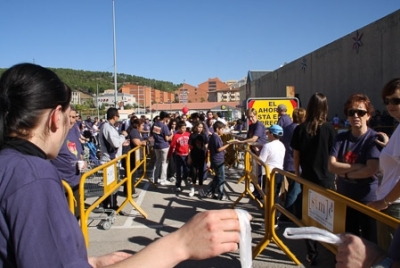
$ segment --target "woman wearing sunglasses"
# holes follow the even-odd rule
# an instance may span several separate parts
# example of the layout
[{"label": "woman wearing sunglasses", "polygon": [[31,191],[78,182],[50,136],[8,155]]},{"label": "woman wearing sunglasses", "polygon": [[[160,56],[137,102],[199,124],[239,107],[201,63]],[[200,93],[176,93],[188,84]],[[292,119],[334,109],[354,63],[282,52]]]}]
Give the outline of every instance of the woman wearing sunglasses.
[{"label": "woman wearing sunglasses", "polygon": [[[376,195],[376,191],[378,187],[379,155],[380,155],[379,146],[376,142],[378,134],[367,125],[374,111],[373,107],[368,96],[361,94],[354,94],[344,103],[344,112],[351,126],[351,130],[338,134],[336,138],[330,154],[329,163],[329,170],[333,173],[337,174],[337,192],[364,204],[377,200]],[[376,243],[377,239],[376,232],[376,220],[347,206],[346,219],[346,231],[362,237],[372,242]]]},{"label": "woman wearing sunglasses", "polygon": [[[368,204],[369,206],[398,219],[400,219],[400,184],[399,180],[400,176],[400,130],[398,126],[387,143],[387,137],[381,144],[386,145],[382,151],[380,157],[380,166],[383,173],[383,177],[380,185],[377,191],[377,200]],[[400,122],[400,78],[395,78],[388,82],[383,89],[381,95],[386,108],[390,115]],[[379,222],[377,223],[378,239],[378,245],[384,249],[388,249],[395,233],[395,229],[394,229]]]}]

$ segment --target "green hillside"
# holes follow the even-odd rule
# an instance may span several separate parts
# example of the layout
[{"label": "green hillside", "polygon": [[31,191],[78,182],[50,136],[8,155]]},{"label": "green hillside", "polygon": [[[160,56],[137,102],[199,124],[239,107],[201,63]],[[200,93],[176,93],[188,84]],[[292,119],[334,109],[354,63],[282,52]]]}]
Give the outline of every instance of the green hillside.
[{"label": "green hillside", "polygon": [[[99,87],[99,93],[102,93],[105,89],[114,89],[114,77],[113,73],[109,72],[88,71],[59,68],[53,68],[49,67],[49,69],[53,70],[62,80],[74,90],[79,90],[91,94],[95,94],[97,89],[97,83]],[[118,87],[122,86],[121,85],[129,83],[134,84],[138,83],[139,85],[152,87],[153,88],[164,91],[174,91],[182,85],[176,85],[171,82],[163,81],[152,79],[131,75],[120,73],[118,73],[117,76]],[[0,76],[6,69],[0,67]]]}]

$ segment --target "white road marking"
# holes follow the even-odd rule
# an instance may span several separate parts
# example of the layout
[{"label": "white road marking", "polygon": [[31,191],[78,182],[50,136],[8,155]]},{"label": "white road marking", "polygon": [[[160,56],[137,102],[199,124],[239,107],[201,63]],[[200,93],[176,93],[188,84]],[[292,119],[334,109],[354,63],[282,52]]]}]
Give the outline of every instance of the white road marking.
[{"label": "white road marking", "polygon": [[[144,186],[140,193],[138,197],[135,201],[138,206],[141,206],[148,188],[149,188],[150,183],[148,181]],[[133,222],[132,219],[132,217],[127,217],[127,218],[123,226],[120,226],[125,228],[131,226]],[[131,212],[129,214],[132,216],[136,216],[141,214],[136,210],[137,209],[132,208]],[[116,227],[118,226],[114,226],[112,227]]]}]

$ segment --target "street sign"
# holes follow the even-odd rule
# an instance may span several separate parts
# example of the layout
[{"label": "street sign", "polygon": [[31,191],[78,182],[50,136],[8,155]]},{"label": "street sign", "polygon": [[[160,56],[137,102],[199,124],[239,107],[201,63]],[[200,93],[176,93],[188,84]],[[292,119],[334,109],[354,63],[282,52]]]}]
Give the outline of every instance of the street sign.
[{"label": "street sign", "polygon": [[274,124],[277,124],[278,120],[278,116],[277,109],[280,104],[284,104],[287,108],[287,113],[291,118],[292,113],[295,108],[299,107],[299,100],[296,98],[288,98],[284,97],[280,98],[270,98],[249,98],[247,101],[247,109],[254,108],[257,112],[257,117],[258,121],[262,122],[267,128]]}]

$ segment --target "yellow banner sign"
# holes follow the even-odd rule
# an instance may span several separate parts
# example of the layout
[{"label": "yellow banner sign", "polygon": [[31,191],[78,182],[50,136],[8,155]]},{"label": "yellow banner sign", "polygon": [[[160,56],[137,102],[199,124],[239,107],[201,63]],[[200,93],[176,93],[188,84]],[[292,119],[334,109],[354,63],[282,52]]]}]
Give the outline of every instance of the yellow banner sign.
[{"label": "yellow banner sign", "polygon": [[247,101],[247,109],[253,108],[257,111],[257,115],[258,121],[262,122],[267,128],[274,124],[277,124],[278,120],[278,115],[277,110],[278,106],[282,104],[286,106],[287,110],[287,113],[291,118],[293,110],[299,106],[299,102],[297,98],[249,98]]}]

